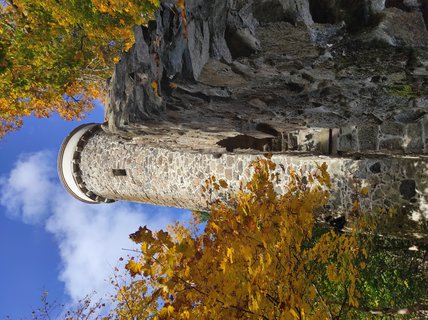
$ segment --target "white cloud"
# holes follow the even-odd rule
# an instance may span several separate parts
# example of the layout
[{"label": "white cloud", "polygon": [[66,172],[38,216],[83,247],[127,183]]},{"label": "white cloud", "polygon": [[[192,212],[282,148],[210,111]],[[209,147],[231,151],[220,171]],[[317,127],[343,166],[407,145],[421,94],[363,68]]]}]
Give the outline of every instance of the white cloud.
[{"label": "white cloud", "polygon": [[6,207],[10,215],[21,219],[27,223],[43,223],[47,231],[53,233],[58,242],[59,250],[62,261],[61,271],[59,277],[65,284],[65,288],[74,302],[95,290],[100,296],[114,291],[108,280],[120,257],[125,257],[129,254],[122,248],[131,248],[132,244],[128,237],[130,233],[135,232],[139,226],[147,225],[153,230],[159,230],[175,219],[189,219],[189,213],[180,213],[175,209],[138,205],[121,202],[110,204],[93,205],[81,203],[67,194],[60,185],[56,177],[54,156],[48,152],[40,152],[35,154],[27,155],[21,158],[7,177],[0,180],[0,204]]},{"label": "white cloud", "polygon": [[25,223],[34,223],[42,221],[49,213],[49,197],[55,190],[52,182],[55,172],[51,164],[53,160],[52,154],[48,152],[39,152],[39,153],[21,156],[7,178],[0,179],[0,187],[2,191],[0,197],[0,204],[7,208],[9,215],[13,217],[22,219]]}]

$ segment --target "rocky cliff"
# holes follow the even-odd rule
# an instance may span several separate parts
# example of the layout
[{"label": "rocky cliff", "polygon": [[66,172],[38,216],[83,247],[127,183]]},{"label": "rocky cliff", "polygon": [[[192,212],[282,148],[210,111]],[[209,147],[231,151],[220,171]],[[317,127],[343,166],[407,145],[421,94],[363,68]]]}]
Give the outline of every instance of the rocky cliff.
[{"label": "rocky cliff", "polygon": [[423,154],[427,152],[428,126],[428,33],[427,28],[428,0],[385,1],[381,0],[203,0],[187,1],[184,10],[177,8],[174,0],[163,0],[156,17],[147,27],[135,26],[135,45],[119,62],[110,83],[110,100],[106,112],[107,122],[105,129],[125,137],[143,137],[146,144],[160,144],[168,148],[193,149],[209,152],[223,152],[242,149],[319,151],[323,133],[338,140],[330,150],[342,152],[390,152]]}]

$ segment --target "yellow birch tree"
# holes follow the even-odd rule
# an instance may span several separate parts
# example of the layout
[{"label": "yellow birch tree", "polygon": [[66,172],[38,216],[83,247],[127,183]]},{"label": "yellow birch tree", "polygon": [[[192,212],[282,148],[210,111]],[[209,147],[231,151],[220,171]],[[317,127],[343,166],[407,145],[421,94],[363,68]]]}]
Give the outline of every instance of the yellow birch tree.
[{"label": "yellow birch tree", "polygon": [[[276,194],[273,183],[277,178],[274,172],[275,164],[268,159],[253,163],[254,176],[248,183],[242,184],[240,190],[225,203],[219,201],[214,203],[203,232],[200,231],[201,222],[197,215],[191,225],[176,224],[167,231],[152,232],[144,226],[130,236],[133,241],[141,245],[141,255],[128,261],[126,267],[134,278],[133,284],[120,288],[117,298],[120,303],[116,311],[118,319],[337,319],[347,306],[357,307],[360,294],[357,287],[359,273],[364,267],[367,254],[360,238],[359,230],[369,230],[370,225],[364,220],[355,219],[351,233],[339,233],[329,230],[318,236],[314,236],[315,214],[328,200],[330,181],[326,165],[321,165],[314,172],[305,174],[291,171],[286,193],[282,195]],[[220,189],[227,186],[226,182],[213,179],[208,184],[209,188]]]}]

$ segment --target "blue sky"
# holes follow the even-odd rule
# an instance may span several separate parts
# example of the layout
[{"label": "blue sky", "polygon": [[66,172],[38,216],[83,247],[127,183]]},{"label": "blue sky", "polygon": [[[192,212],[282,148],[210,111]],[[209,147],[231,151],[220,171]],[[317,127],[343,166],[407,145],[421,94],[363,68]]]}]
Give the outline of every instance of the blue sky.
[{"label": "blue sky", "polygon": [[189,211],[139,204],[132,204],[121,202],[105,205],[89,205],[81,203],[66,193],[60,184],[56,172],[56,155],[65,136],[76,126],[85,122],[102,122],[104,109],[98,104],[88,117],[80,122],[73,121],[65,122],[57,116],[46,119],[27,118],[22,129],[9,135],[4,141],[0,141],[0,320],[9,315],[13,319],[31,319],[31,311],[41,306],[40,298],[44,291],[49,292],[49,299],[69,303],[75,302],[80,298],[95,291],[98,297],[103,298],[113,290],[108,281],[120,257],[126,257],[128,253],[122,248],[133,248],[127,235],[146,224],[153,229],[160,229],[176,219],[189,219]]}]

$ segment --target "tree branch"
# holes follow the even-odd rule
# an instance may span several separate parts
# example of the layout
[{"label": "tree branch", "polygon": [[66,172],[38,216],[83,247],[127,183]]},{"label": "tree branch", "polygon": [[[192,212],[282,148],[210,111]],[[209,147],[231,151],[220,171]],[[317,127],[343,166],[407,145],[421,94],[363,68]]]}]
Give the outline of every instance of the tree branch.
[{"label": "tree branch", "polygon": [[344,286],[345,297],[344,298],[340,309],[338,314],[337,319],[340,319],[340,317],[343,311],[346,304],[346,302],[348,298],[348,293],[347,288],[348,287]]},{"label": "tree branch", "polygon": [[[428,304],[422,303],[419,302],[407,307],[408,308],[377,308],[361,307],[349,306],[349,308],[351,308],[355,310],[369,313],[375,315],[400,315],[411,314],[420,311],[428,311]],[[342,303],[337,302],[333,301],[328,301],[328,303],[337,305],[341,305]]]},{"label": "tree branch", "polygon": [[[196,291],[202,295],[205,296],[207,296],[207,294],[199,289],[195,286],[189,283],[189,282],[182,278],[176,275],[175,276],[176,278],[184,283],[187,287]],[[259,316],[266,320],[269,320],[266,316],[258,314],[255,313],[251,311],[241,307],[233,305],[230,305],[229,308],[232,308],[242,312],[254,315]],[[216,298],[216,302],[220,303],[223,306],[226,304],[222,301]]]},{"label": "tree branch", "polygon": [[334,318],[332,313],[328,305],[326,300],[324,298],[319,290],[316,285],[312,282],[312,284],[323,305],[324,305],[327,310],[329,314],[330,320],[333,320]]}]

